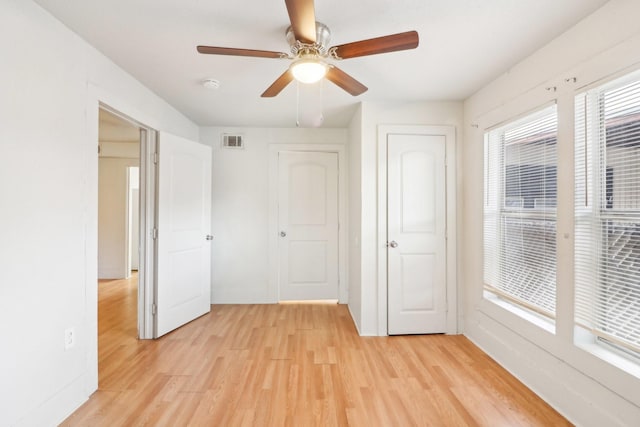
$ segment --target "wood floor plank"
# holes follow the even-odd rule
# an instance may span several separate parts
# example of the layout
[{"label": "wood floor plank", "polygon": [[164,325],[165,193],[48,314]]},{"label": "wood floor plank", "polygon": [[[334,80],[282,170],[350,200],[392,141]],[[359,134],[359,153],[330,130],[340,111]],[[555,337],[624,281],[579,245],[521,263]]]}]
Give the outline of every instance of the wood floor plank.
[{"label": "wood floor plank", "polygon": [[99,286],[99,390],[61,425],[68,426],[387,426],[525,426],[570,425],[566,420],[463,336],[425,336],[359,337],[346,306],[334,304],[227,305],[213,306],[210,313],[155,341],[136,340],[136,288],[134,280],[100,281]]}]

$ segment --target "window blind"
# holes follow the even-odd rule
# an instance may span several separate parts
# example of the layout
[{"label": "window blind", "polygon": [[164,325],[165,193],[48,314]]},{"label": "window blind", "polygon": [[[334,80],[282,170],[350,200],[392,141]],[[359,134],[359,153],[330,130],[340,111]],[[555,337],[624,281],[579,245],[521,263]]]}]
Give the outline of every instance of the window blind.
[{"label": "window blind", "polygon": [[640,353],[640,77],[636,74],[635,78],[624,78],[577,95],[575,101],[575,172],[575,273],[576,289],[575,320],[577,325],[610,342]]},{"label": "window blind", "polygon": [[556,269],[557,133],[557,110],[555,104],[544,109],[485,133],[484,220],[484,281],[486,289],[515,303],[549,317],[555,317]]}]

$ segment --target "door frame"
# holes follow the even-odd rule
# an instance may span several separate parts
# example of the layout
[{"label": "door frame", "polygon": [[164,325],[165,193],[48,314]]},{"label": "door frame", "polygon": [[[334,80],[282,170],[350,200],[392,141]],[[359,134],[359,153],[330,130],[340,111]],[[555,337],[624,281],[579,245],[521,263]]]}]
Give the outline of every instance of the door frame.
[{"label": "door frame", "polygon": [[280,152],[314,152],[337,153],[338,157],[338,221],[339,225],[338,234],[338,267],[339,281],[338,286],[339,304],[346,304],[348,300],[347,255],[348,251],[347,240],[348,233],[347,214],[347,167],[346,146],[337,144],[276,144],[269,144],[269,207],[268,224],[269,236],[268,240],[269,250],[268,258],[269,276],[267,298],[269,302],[275,303],[279,302],[278,271],[279,259],[278,250],[279,240],[278,217],[278,157]]},{"label": "door frame", "polygon": [[447,262],[445,273],[446,277],[447,309],[447,321],[446,334],[458,334],[457,306],[458,302],[457,273],[457,190],[456,178],[457,172],[456,141],[455,126],[439,125],[378,125],[378,203],[377,207],[378,221],[377,243],[378,249],[378,269],[377,273],[378,289],[378,336],[388,336],[388,275],[387,242],[387,213],[388,203],[387,199],[388,183],[387,171],[388,163],[388,134],[397,134],[435,136],[444,136],[446,140],[445,145],[445,178],[446,215],[445,250]]}]

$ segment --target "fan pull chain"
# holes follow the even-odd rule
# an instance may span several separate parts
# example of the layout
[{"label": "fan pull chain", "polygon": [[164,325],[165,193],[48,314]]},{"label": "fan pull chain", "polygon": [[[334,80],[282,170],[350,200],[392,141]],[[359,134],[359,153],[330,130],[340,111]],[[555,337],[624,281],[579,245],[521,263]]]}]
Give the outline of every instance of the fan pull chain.
[{"label": "fan pull chain", "polygon": [[296,127],[300,127],[299,117],[299,113],[300,107],[299,109],[300,97],[300,82],[296,80]]},{"label": "fan pull chain", "polygon": [[321,126],[324,120],[324,108],[323,99],[324,101],[323,95],[324,83],[324,79],[321,79],[319,83],[319,87],[320,93],[319,98],[320,96],[320,115],[319,120],[318,127]]}]

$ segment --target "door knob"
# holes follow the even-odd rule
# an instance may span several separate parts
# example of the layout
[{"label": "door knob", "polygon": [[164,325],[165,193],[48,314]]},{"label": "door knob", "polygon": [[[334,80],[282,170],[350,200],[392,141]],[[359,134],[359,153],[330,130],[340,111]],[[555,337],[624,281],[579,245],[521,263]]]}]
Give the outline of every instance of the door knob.
[{"label": "door knob", "polygon": [[398,243],[396,241],[392,241],[388,243],[388,247],[394,248],[398,247]]},{"label": "door knob", "polygon": [[211,241],[209,240],[213,240],[213,236],[211,235],[206,235],[206,240]]},{"label": "door knob", "polygon": [[286,237],[286,235],[287,235],[285,231],[281,231],[280,234],[281,237]]}]

